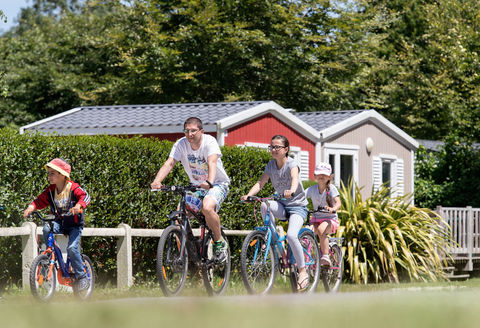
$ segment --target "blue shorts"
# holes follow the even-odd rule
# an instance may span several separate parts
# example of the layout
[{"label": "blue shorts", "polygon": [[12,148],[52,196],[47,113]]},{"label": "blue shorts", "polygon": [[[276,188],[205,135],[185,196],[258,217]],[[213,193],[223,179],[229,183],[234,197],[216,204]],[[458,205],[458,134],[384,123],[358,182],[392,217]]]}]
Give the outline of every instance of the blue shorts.
[{"label": "blue shorts", "polygon": [[193,212],[197,213],[201,211],[202,206],[204,197],[209,196],[213,198],[216,202],[216,206],[215,210],[218,212],[222,203],[225,199],[229,192],[229,188],[228,184],[214,184],[213,187],[208,190],[199,190],[195,192],[191,193],[187,193],[186,198],[186,204],[187,208]]}]

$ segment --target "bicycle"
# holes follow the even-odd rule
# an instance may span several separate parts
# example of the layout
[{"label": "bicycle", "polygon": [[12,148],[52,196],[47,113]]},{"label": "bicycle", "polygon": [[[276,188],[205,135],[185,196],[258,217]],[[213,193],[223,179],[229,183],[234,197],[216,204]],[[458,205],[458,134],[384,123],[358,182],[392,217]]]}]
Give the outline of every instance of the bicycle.
[{"label": "bicycle", "polygon": [[[208,296],[222,295],[226,290],[229,281],[231,264],[230,247],[228,247],[228,255],[226,261],[222,263],[217,263],[214,258],[213,243],[213,233],[206,223],[204,215],[189,208],[186,203],[187,194],[204,190],[196,186],[177,186],[173,185],[151,190],[158,191],[171,192],[181,196],[178,210],[172,212],[167,216],[171,221],[170,225],[164,230],[158,243],[156,272],[160,286],[165,296],[175,296],[181,293],[185,285],[189,268],[191,276],[195,276],[200,270]],[[200,237],[194,237],[190,218],[194,218],[200,225]],[[228,242],[222,226],[221,231],[223,239]]]},{"label": "bicycle", "polygon": [[[339,238],[329,237],[329,248],[330,266],[321,266],[320,275],[322,281],[326,292],[336,292],[339,288],[342,280],[343,274],[343,254],[341,248],[343,242],[343,238]],[[333,214],[328,211],[320,208],[316,210],[307,212],[309,213],[307,221],[307,225],[311,224],[309,223],[311,215],[315,213],[319,218],[324,219],[332,219],[334,216],[334,212]],[[320,258],[322,254],[320,248]]]},{"label": "bicycle", "polygon": [[[277,231],[271,216],[269,200],[280,200],[284,199],[275,195],[270,197],[264,198],[253,196],[249,196],[244,202],[264,203],[268,206],[264,221],[264,226],[257,226],[253,231],[248,234],[243,243],[241,253],[241,273],[242,279],[247,290],[251,294],[266,294],[270,292],[275,283],[277,271],[284,276],[289,275],[291,288],[295,294],[297,291],[297,283],[298,271],[292,251],[286,240],[286,235],[280,236]],[[299,233],[299,239],[302,246],[307,271],[309,279],[309,286],[304,292],[310,293],[315,291],[319,280],[320,271],[319,260],[319,248],[314,234],[310,229],[302,228]],[[254,208],[254,218],[256,219],[255,206]],[[286,248],[283,244],[287,244]]]},{"label": "bicycle", "polygon": [[49,215],[45,219],[39,212],[35,211],[31,215],[35,214],[40,220],[50,225],[50,232],[48,237],[46,250],[41,253],[34,259],[30,268],[30,277],[29,281],[32,295],[37,299],[43,301],[47,301],[51,299],[55,293],[57,282],[62,286],[72,287],[74,295],[80,299],[85,300],[89,298],[94,288],[95,277],[92,262],[87,255],[81,254],[84,269],[89,281],[89,287],[84,290],[79,290],[70,263],[70,258],[67,256],[66,262],[63,259],[62,253],[56,242],[53,232],[53,222],[57,218],[53,215]]}]

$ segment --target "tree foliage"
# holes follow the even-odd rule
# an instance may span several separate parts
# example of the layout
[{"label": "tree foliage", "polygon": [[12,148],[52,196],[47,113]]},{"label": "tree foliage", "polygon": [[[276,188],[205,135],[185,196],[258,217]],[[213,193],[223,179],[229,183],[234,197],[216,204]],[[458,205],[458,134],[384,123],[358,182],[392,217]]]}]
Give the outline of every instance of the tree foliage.
[{"label": "tree foliage", "polygon": [[421,206],[425,207],[434,208],[439,205],[444,206],[462,207],[467,206],[480,207],[480,150],[477,144],[473,144],[465,138],[452,135],[445,139],[444,145],[440,148],[438,152],[428,152],[425,148],[421,147],[417,152],[415,167],[415,202]]},{"label": "tree foliage", "polygon": [[293,1],[177,0],[173,1],[145,0],[122,1],[118,0],[34,0],[32,6],[22,11],[18,25],[0,37],[0,76],[2,95],[0,99],[0,126],[20,125],[82,105],[199,102],[272,99],[284,106],[302,111],[339,110],[366,108],[375,109],[413,136],[426,139],[439,139],[455,130],[472,140],[479,141],[478,78],[478,3],[471,1],[460,2],[453,0],[429,1],[402,0],[388,1],[338,1],[316,0]]}]

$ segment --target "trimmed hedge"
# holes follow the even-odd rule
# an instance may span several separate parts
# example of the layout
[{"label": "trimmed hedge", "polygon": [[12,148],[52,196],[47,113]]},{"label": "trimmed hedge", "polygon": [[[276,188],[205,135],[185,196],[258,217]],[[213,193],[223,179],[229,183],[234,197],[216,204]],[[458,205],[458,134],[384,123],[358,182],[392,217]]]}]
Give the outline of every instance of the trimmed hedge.
[{"label": "trimmed hedge", "polygon": [[[0,185],[0,204],[5,205],[6,210],[0,213],[0,226],[21,226],[24,221],[23,209],[48,186],[44,165],[52,158],[59,157],[66,159],[72,166],[71,179],[78,183],[88,191],[92,199],[91,205],[86,209],[86,227],[116,227],[123,222],[135,228],[164,228],[168,225],[167,214],[175,208],[178,200],[173,194],[151,193],[149,185],[168,156],[173,142],[136,137],[128,138],[108,136],[58,136],[20,135],[17,131],[10,129],[0,129],[0,150],[3,155],[0,161],[0,171],[2,178]],[[260,176],[270,156],[267,152],[258,149],[239,147],[222,147],[223,161],[227,172],[232,180],[230,193],[222,206],[220,214],[223,225],[229,229],[252,229],[256,224],[253,219],[252,205],[244,205],[239,202],[239,197],[247,192]],[[103,283],[116,281],[116,239],[111,237],[84,237],[82,241],[83,251],[90,256],[95,264],[96,272]],[[154,238],[133,238],[133,255],[134,275],[137,281],[149,282],[155,280],[155,254],[158,240]],[[0,240],[0,251],[2,255],[0,271],[0,282],[8,285],[21,283],[21,237],[2,238]],[[187,184],[188,179],[179,162],[163,184]],[[231,238],[234,274],[238,261],[238,254],[243,238]],[[261,194],[268,195],[274,191],[269,183]]]}]

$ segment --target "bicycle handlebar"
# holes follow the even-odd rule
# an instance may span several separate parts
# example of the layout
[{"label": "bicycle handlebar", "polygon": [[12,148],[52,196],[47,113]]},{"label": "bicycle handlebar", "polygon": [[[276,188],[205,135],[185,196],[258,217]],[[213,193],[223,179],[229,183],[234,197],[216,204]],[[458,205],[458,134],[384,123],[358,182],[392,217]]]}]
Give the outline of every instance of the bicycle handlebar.
[{"label": "bicycle handlebar", "polygon": [[167,186],[165,185],[160,188],[155,189],[151,189],[151,192],[161,191],[168,192],[174,192],[180,194],[181,194],[188,191],[193,192],[204,189],[199,186],[198,186],[190,184],[190,185],[185,186],[175,185]]},{"label": "bicycle handlebar", "polygon": [[307,212],[310,214],[318,213],[329,214],[334,214],[337,212],[335,211],[330,212],[324,208],[318,208],[317,210],[309,211]]},{"label": "bicycle handlebar", "polygon": [[[54,221],[58,218],[63,218],[74,214],[70,212],[59,214],[54,215],[52,214],[47,215],[46,218],[41,215],[38,211],[32,211],[29,215],[29,217],[31,217],[35,214],[40,220],[46,222],[50,222]],[[82,210],[80,213],[83,212]]]},{"label": "bicycle handlebar", "polygon": [[252,196],[248,196],[246,200],[242,200],[239,202],[249,203],[258,201],[261,202],[268,200],[273,200],[277,201],[282,200],[287,200],[286,198],[277,194],[275,194],[268,197],[264,197]]}]

